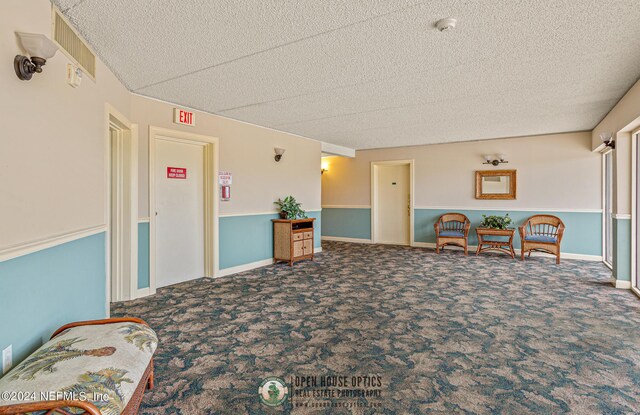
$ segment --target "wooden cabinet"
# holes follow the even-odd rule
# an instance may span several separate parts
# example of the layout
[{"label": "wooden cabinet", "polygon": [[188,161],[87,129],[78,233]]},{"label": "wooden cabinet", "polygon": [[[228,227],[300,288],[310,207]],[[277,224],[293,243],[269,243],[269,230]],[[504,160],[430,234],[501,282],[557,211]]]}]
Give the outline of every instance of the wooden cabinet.
[{"label": "wooden cabinet", "polygon": [[315,218],[288,220],[280,219],[276,219],[272,220],[273,224],[274,250],[274,262],[283,261],[287,261],[291,267],[294,262],[305,259],[313,259],[314,253],[314,224]]}]

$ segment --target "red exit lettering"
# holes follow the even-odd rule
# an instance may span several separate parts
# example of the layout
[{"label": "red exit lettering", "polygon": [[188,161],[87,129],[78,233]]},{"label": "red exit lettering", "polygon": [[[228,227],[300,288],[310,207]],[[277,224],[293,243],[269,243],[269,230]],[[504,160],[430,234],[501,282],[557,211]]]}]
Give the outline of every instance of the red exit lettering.
[{"label": "red exit lettering", "polygon": [[193,126],[195,124],[194,121],[194,113],[192,112],[176,108],[174,110],[174,123]]}]

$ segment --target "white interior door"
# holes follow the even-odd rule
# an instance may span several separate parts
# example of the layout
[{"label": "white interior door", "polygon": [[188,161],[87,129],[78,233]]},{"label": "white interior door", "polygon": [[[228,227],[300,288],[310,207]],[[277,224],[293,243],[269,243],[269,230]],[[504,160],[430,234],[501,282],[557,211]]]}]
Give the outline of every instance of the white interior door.
[{"label": "white interior door", "polygon": [[399,165],[379,165],[375,167],[376,205],[375,242],[386,244],[409,244],[410,234],[410,176],[408,163]]},{"label": "white interior door", "polygon": [[155,205],[156,209],[156,287],[161,287],[198,278],[205,276],[204,253],[204,147],[200,145],[159,139],[156,143]]}]

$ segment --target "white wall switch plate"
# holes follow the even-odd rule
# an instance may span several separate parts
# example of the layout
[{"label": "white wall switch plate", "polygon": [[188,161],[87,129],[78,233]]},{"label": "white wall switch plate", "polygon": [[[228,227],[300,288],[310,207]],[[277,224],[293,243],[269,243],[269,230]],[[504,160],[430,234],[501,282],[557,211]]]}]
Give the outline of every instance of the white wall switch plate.
[{"label": "white wall switch plate", "polygon": [[10,345],[2,351],[2,367],[3,375],[9,371],[11,369],[12,365],[12,345]]}]

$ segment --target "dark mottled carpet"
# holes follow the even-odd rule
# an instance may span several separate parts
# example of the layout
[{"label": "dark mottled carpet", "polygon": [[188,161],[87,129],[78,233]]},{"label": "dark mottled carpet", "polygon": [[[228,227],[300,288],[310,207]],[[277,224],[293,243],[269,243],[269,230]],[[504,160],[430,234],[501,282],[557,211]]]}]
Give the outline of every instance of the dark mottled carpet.
[{"label": "dark mottled carpet", "polygon": [[[129,315],[144,318],[158,332],[160,343],[156,356],[156,388],[145,395],[140,414],[259,414],[263,413],[388,414],[562,414],[617,414],[640,413],[640,300],[632,293],[609,286],[610,271],[599,263],[564,260],[557,266],[552,258],[532,258],[523,262],[498,254],[464,257],[460,252],[449,251],[439,256],[427,249],[327,242],[314,262],[270,266],[217,280],[201,279],[157,290],[157,295],[113,306],[113,316]],[[259,401],[258,388],[265,377],[277,376],[289,381],[302,376],[345,376],[348,384],[341,388],[319,388],[348,395],[322,398],[296,398],[272,409]],[[350,384],[371,375],[380,384]],[[313,392],[298,384],[289,389]]]}]

